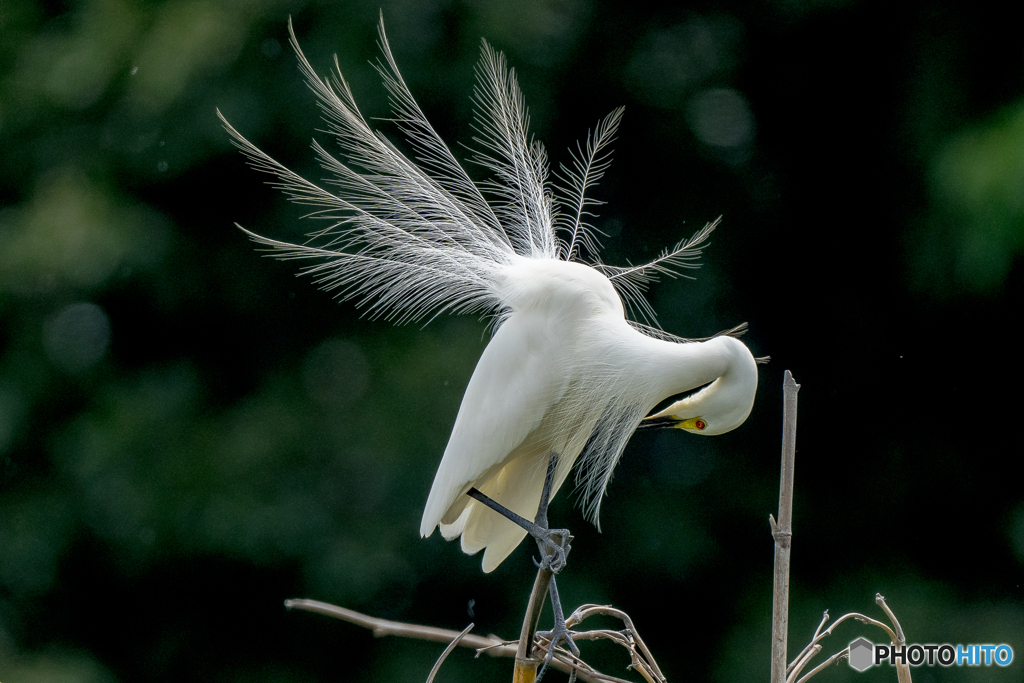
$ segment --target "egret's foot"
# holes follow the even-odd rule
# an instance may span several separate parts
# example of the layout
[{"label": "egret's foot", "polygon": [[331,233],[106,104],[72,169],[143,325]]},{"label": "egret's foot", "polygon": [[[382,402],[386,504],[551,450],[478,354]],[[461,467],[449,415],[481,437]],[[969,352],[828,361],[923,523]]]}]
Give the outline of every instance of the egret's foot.
[{"label": "egret's foot", "polygon": [[564,641],[568,649],[572,652],[574,656],[579,657],[580,652],[573,639],[574,632],[570,630],[567,626],[554,577],[552,577],[549,589],[554,617],[552,631],[538,632],[537,635],[547,638],[549,642],[543,665],[536,679],[539,683],[559,644]]},{"label": "egret's foot", "polygon": [[544,667],[551,661],[555,650],[563,640],[566,644],[567,648],[576,656],[581,655],[572,637],[577,633],[567,628],[564,621],[563,620],[560,626],[557,623],[551,631],[538,631],[537,635],[549,640],[548,652],[545,657]]},{"label": "egret's foot", "polygon": [[475,488],[471,488],[466,494],[497,512],[525,530],[536,540],[542,559],[537,563],[539,567],[549,568],[555,575],[564,568],[572,537],[567,529],[549,529],[546,525],[546,499],[542,500],[544,504],[538,516],[540,523],[530,521],[498,503]]},{"label": "egret's foot", "polygon": [[555,628],[551,631],[538,632],[537,635],[550,639],[547,652],[545,656],[544,661],[536,679],[536,683],[539,683],[554,655],[555,650],[563,640],[566,644],[567,648],[572,652],[574,656],[579,657],[580,651],[572,639],[574,632],[565,627],[563,622],[561,629]]},{"label": "egret's foot", "polygon": [[558,574],[565,566],[568,554],[571,549],[570,543],[573,538],[568,529],[543,529],[535,531],[529,531],[537,543],[541,557],[540,561],[534,560],[536,567],[549,569],[553,574]]}]

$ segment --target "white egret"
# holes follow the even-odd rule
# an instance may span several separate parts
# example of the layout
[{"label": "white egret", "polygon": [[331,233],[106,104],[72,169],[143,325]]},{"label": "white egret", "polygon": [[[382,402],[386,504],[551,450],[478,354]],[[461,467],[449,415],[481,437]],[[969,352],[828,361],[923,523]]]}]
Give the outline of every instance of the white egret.
[{"label": "white egret", "polygon": [[414,152],[411,159],[368,125],[339,69],[328,80],[319,77],[304,56],[289,25],[300,66],[346,159],[340,161],[314,141],[313,150],[330,177],[328,190],[302,178],[260,151],[224,120],[225,127],[254,167],[277,177],[275,183],[295,201],[316,208],[312,215],[329,223],[301,246],[246,233],[281,259],[313,259],[301,272],[314,275],[323,288],[364,305],[369,313],[401,322],[428,318],[444,311],[488,313],[496,329],[471,378],[424,509],[419,533],[426,538],[438,527],[446,539],[460,538],[465,553],[484,551],[483,570],[492,571],[522,540],[527,532],[466,494],[473,488],[529,520],[537,513],[550,455],[557,454],[551,494],[558,490],[575,464],[587,514],[596,524],[601,500],[628,439],[652,409],[670,397],[700,388],[647,419],[650,426],[674,426],[696,434],[717,435],[741,425],[751,410],[757,383],[756,361],[745,345],[727,333],[702,341],[686,341],[626,318],[624,300],[646,318],[653,314],[642,293],[656,276],[692,266],[715,222],[643,265],[619,269],[596,260],[598,244],[587,221],[596,202],[587,195],[609,165],[608,149],[623,113],[619,108],[601,121],[558,174],[559,194],[548,185],[548,158],[541,144],[528,139],[528,118],[514,72],[506,67],[504,56],[483,42],[474,95],[476,148],[470,159],[491,173],[490,180],[475,184],[430,125],[400,75],[381,24],[380,43],[385,62],[376,65],[390,96],[395,122]]}]

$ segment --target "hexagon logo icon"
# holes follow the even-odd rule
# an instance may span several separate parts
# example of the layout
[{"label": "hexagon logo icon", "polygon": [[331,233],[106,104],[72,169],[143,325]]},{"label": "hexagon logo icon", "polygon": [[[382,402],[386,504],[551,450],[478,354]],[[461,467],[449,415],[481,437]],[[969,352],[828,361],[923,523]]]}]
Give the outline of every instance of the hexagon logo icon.
[{"label": "hexagon logo icon", "polygon": [[873,666],[873,651],[874,647],[871,642],[862,637],[849,644],[849,663],[851,667],[860,672],[862,672]]}]

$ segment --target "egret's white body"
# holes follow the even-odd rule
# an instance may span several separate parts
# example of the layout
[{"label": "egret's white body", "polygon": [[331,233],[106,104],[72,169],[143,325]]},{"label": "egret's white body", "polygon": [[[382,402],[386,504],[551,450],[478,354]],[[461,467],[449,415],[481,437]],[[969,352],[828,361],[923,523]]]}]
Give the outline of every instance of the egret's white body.
[{"label": "egret's white body", "polygon": [[[552,494],[559,489],[593,435],[613,442],[601,445],[615,453],[615,460],[640,420],[665,398],[714,382],[671,413],[681,418],[702,417],[708,422],[703,434],[721,433],[743,422],[751,409],[757,381],[756,363],[746,346],[731,336],[719,336],[704,342],[676,343],[649,337],[628,325],[620,298],[608,278],[586,265],[564,261],[526,259],[508,271],[507,300],[513,311],[484,350],[471,379],[424,510],[420,531],[426,537],[439,525],[446,539],[461,537],[461,548],[470,555],[484,548],[483,569],[491,572],[522,540],[528,532],[465,494],[472,487],[529,520],[537,512],[550,453],[559,454]],[[599,462],[605,451],[586,464],[603,492],[615,462]],[[598,428],[599,421],[607,414],[615,414],[619,423]],[[601,494],[593,500],[595,518]]]},{"label": "egret's white body", "polygon": [[537,511],[550,455],[558,454],[552,494],[560,488],[578,459],[577,475],[590,516],[596,522],[602,497],[628,438],[653,408],[670,396],[701,388],[653,416],[694,432],[717,435],[739,426],[750,412],[757,384],[756,362],[745,345],[727,334],[699,342],[679,339],[627,319],[623,296],[643,312],[651,312],[641,292],[656,274],[689,266],[714,223],[646,265],[627,268],[577,262],[582,248],[597,251],[585,220],[594,201],[585,196],[609,163],[602,152],[614,135],[621,109],[602,121],[562,175],[567,197],[554,198],[547,183],[547,156],[541,146],[527,141],[525,108],[513,73],[506,70],[503,58],[485,44],[476,94],[479,151],[473,159],[496,176],[483,187],[492,197],[487,200],[426,121],[400,76],[381,28],[386,67],[379,67],[396,109],[396,120],[418,154],[415,164],[366,124],[339,72],[333,82],[319,79],[291,37],[303,68],[350,163],[344,164],[313,143],[340,192],[330,192],[294,174],[252,145],[225,121],[228,130],[255,167],[278,176],[278,184],[297,201],[319,207],[315,215],[332,219],[334,224],[314,235],[319,244],[295,245],[248,234],[284,258],[313,258],[322,262],[305,269],[344,298],[358,298],[375,313],[403,320],[422,318],[442,310],[481,310],[495,315],[496,330],[473,372],[425,507],[419,533],[428,537],[438,525],[446,539],[459,538],[467,554],[484,550],[483,569],[491,572],[521,541],[527,532],[465,494],[473,488],[529,520]]}]

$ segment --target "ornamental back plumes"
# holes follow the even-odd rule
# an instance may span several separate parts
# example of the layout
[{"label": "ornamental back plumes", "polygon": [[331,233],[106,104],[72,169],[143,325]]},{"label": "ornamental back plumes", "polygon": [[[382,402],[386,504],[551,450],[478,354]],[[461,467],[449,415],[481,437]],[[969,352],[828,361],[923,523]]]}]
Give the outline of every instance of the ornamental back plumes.
[{"label": "ornamental back plumes", "polygon": [[[599,240],[590,222],[599,203],[589,195],[610,164],[609,148],[623,116],[621,107],[602,119],[556,174],[557,186],[549,182],[549,160],[543,146],[530,138],[528,113],[514,73],[501,55],[483,41],[473,97],[475,134],[470,160],[490,172],[488,179],[475,184],[427,120],[398,70],[381,22],[379,33],[383,59],[376,66],[390,97],[394,122],[413,152],[412,160],[368,124],[340,70],[322,79],[303,55],[289,21],[290,42],[344,159],[337,158],[314,141],[312,149],[329,178],[323,187],[292,172],[248,141],[218,112],[229,134],[255,169],[275,176],[274,184],[296,202],[311,207],[310,217],[327,223],[299,246],[243,231],[278,258],[310,261],[301,270],[341,300],[352,300],[369,315],[399,322],[428,320],[443,312],[471,312],[491,316],[495,331],[472,376],[426,505],[420,531],[426,537],[439,525],[447,538],[461,536],[464,551],[486,549],[483,568],[490,571],[519,543],[525,532],[465,495],[472,486],[527,518],[536,512],[549,454],[559,453],[555,490],[582,454],[577,476],[588,514],[596,523],[602,496],[629,437],[645,415],[665,397],[729,376],[718,343],[686,341],[625,317],[626,306],[653,325],[655,317],[643,293],[659,275],[678,276],[693,266],[717,220],[644,265],[619,268],[598,261]],[[757,371],[728,395],[750,411]],[[733,347],[743,364],[754,362],[747,348],[737,341]]]},{"label": "ornamental back plumes", "polygon": [[563,192],[556,200],[547,181],[548,159],[541,143],[528,140],[528,115],[513,71],[506,69],[504,56],[483,42],[474,98],[477,148],[470,160],[494,173],[490,180],[475,184],[424,116],[400,74],[381,23],[379,29],[383,62],[375,65],[390,96],[394,121],[416,155],[413,162],[366,122],[341,71],[321,79],[304,56],[289,21],[290,40],[302,72],[318,100],[331,133],[348,160],[343,163],[315,141],[311,145],[321,165],[330,175],[329,190],[298,176],[253,145],[217,111],[230,136],[255,169],[277,176],[274,184],[296,202],[313,208],[309,217],[330,223],[299,246],[246,232],[253,241],[270,248],[277,258],[315,261],[301,270],[340,299],[353,299],[372,316],[400,322],[424,320],[444,311],[500,313],[506,305],[493,290],[496,266],[511,265],[514,256],[567,260],[596,259],[590,264],[610,278],[626,301],[641,311],[652,310],[642,296],[647,283],[658,273],[680,275],[679,268],[692,268],[714,223],[646,265],[618,268],[596,262],[598,241],[588,221],[597,202],[587,195],[609,166],[608,149],[623,115],[620,107],[602,120],[560,174]]}]

